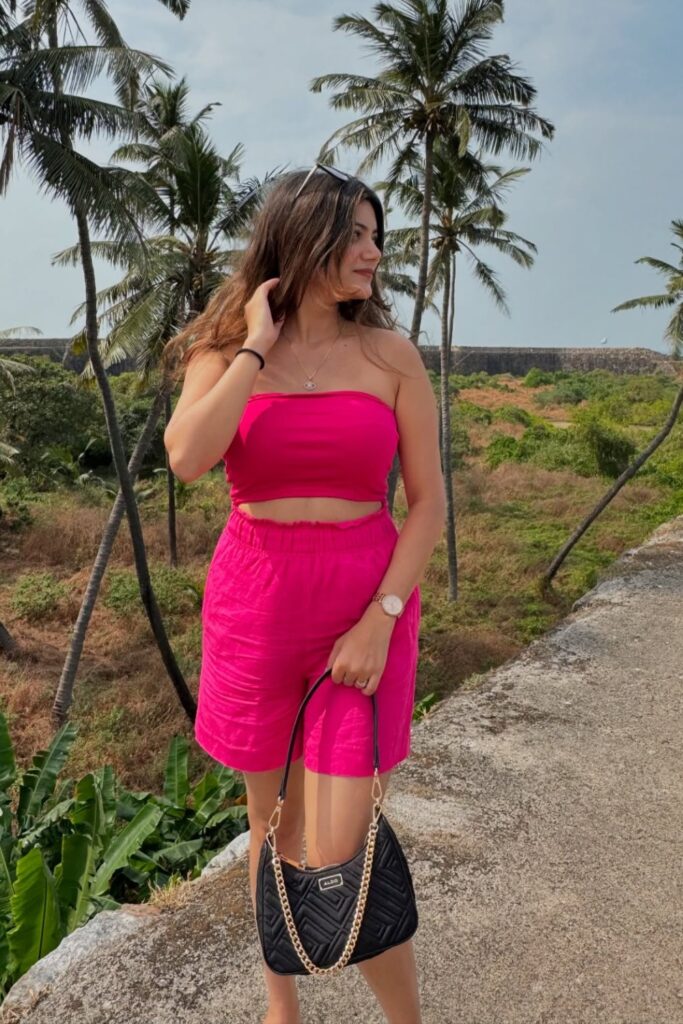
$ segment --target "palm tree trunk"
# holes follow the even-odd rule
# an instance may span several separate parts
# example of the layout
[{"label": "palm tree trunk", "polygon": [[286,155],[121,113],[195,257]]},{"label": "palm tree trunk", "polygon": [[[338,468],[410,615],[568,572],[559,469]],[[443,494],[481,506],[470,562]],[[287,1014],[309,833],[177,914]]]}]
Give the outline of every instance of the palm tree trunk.
[{"label": "palm tree trunk", "polygon": [[[171,567],[176,568],[178,564],[177,549],[177,532],[175,490],[175,477],[170,465],[169,455],[166,450],[165,455],[168,509],[167,518],[167,523],[169,542],[169,560]],[[165,397],[165,421],[167,427],[172,416],[171,390],[169,390]]]},{"label": "palm tree trunk", "polygon": [[[421,223],[421,250],[414,308],[410,335],[411,341],[418,347],[422,315],[424,309],[429,257],[429,233],[432,193],[433,167],[433,157],[434,135],[429,131],[426,136],[425,149],[425,184],[422,208]],[[387,494],[388,510],[392,513],[400,467],[400,461],[396,453],[388,477]]]},{"label": "palm tree trunk", "polygon": [[451,261],[449,257],[445,261],[445,276],[443,292],[442,332],[440,356],[441,457],[446,496],[446,532],[448,567],[449,599],[456,600],[458,595],[456,532],[453,485],[451,442],[450,395],[449,379],[450,347],[452,338],[451,295],[454,290],[454,283],[451,279]]},{"label": "palm tree trunk", "polygon": [[542,578],[542,589],[545,590],[569,552],[583,534],[629,479],[634,476],[637,471],[669,434],[676,420],[683,401],[683,385],[675,399],[667,421],[662,429],[629,467],[622,473],[609,490],[590,513],[577,528],[553,560]]},{"label": "palm tree trunk", "polygon": [[387,503],[388,511],[393,515],[393,510],[400,468],[400,461],[397,452],[394,456],[387,480]]},{"label": "palm tree trunk", "polygon": [[[65,722],[73,697],[73,689],[88,629],[104,575],[125,510],[123,492],[119,489],[98,549],[74,628],[52,708],[52,724],[58,728]],[[167,381],[157,392],[144,426],[131,457],[128,467],[131,483],[135,481],[151,441],[167,395],[173,387],[173,381]]]},{"label": "palm tree trunk", "polygon": [[106,424],[115,467],[124,499],[142,601],[146,611],[164,664],[184,709],[193,723],[196,715],[196,703],[184,679],[168,641],[158,605],[151,584],[139,512],[127,465],[110,384],[99,353],[97,327],[96,285],[87,219],[81,210],[77,208],[75,214],[77,223],[81,258],[85,281],[86,303],[86,318],[85,333],[88,352],[96,379],[102,395]]},{"label": "palm tree trunk", "polygon": [[[87,217],[82,208],[75,204],[73,211],[77,225],[85,287],[85,333],[87,348],[94,374],[102,396],[105,419],[112,455],[126,509],[141,597],[164,663],[181,703],[193,724],[196,714],[196,703],[184,679],[168,641],[158,605],[151,584],[139,512],[126,460],[110,384],[99,353],[97,318],[97,302],[95,276]],[[46,25],[50,46],[56,48],[58,44],[57,6],[50,9]],[[63,92],[60,73],[55,69],[53,76],[55,93]],[[60,134],[62,145],[66,148],[72,148],[72,139],[62,130]]]},{"label": "palm tree trunk", "polygon": [[20,652],[17,642],[1,621],[0,623],[0,650],[11,660],[16,659]]},{"label": "palm tree trunk", "polygon": [[433,163],[434,134],[428,130],[425,141],[425,166],[424,191],[421,220],[421,250],[415,301],[411,331],[411,339],[416,346],[418,345],[422,318],[424,308],[429,256],[429,233],[432,197]]}]

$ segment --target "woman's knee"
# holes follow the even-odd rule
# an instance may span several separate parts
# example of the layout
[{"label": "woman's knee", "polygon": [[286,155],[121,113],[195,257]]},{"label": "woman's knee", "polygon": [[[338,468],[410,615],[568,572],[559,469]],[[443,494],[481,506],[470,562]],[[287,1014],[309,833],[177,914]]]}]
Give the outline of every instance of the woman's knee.
[{"label": "woman's knee", "polygon": [[[254,835],[265,835],[269,821],[275,809],[284,768],[265,772],[243,772],[247,794],[247,815],[250,829]],[[277,834],[284,836],[295,836],[303,831],[304,819],[303,779],[304,774],[303,757],[291,762],[285,798],[282,806]]]}]

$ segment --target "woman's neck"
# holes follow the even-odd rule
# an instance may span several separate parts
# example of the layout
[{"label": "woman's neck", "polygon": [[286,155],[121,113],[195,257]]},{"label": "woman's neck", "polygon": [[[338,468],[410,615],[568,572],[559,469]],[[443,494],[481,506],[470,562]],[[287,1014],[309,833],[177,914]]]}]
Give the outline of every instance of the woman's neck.
[{"label": "woman's neck", "polygon": [[325,350],[343,330],[344,322],[339,312],[337,304],[324,304],[304,300],[294,313],[287,318],[281,333],[292,344],[301,349],[312,352]]}]

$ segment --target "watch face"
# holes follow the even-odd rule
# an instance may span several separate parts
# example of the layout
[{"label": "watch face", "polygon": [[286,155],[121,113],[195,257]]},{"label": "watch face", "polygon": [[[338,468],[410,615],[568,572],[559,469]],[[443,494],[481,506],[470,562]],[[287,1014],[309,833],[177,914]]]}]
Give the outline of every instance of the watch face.
[{"label": "watch face", "polygon": [[386,595],[382,600],[382,605],[389,614],[398,615],[401,611],[403,607],[403,601],[396,595]]}]

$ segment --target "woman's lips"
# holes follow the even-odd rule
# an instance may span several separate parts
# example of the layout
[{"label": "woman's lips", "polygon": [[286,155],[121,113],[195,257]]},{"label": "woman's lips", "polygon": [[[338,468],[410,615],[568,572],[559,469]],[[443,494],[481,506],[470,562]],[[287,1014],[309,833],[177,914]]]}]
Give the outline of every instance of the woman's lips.
[{"label": "woman's lips", "polygon": [[365,277],[366,279],[370,279],[374,276],[372,271],[361,271],[357,270],[356,273],[360,275]]}]

